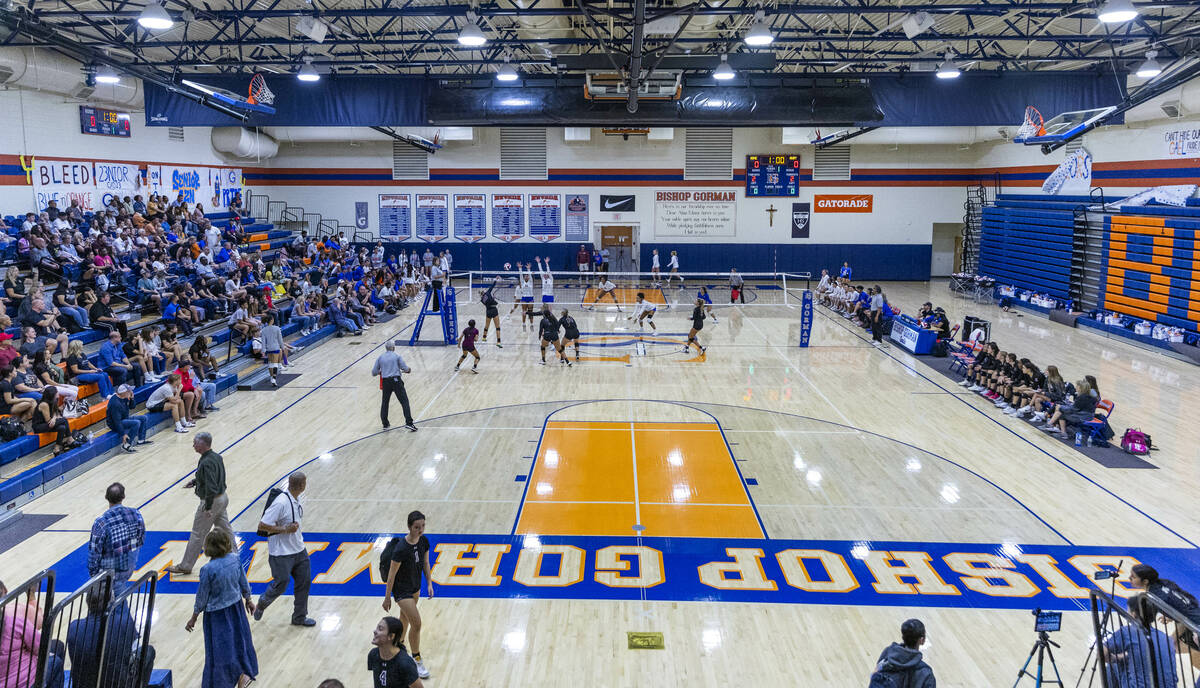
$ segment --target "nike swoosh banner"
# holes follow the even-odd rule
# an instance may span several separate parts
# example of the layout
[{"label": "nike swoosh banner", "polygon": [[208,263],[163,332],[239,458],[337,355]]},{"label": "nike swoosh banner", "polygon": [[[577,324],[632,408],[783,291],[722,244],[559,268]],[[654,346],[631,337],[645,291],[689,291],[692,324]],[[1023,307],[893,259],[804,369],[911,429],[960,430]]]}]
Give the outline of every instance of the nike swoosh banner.
[{"label": "nike swoosh banner", "polygon": [[635,209],[635,204],[636,196],[632,194],[627,195],[601,195],[600,199],[601,201],[599,210],[603,212],[633,212]]}]

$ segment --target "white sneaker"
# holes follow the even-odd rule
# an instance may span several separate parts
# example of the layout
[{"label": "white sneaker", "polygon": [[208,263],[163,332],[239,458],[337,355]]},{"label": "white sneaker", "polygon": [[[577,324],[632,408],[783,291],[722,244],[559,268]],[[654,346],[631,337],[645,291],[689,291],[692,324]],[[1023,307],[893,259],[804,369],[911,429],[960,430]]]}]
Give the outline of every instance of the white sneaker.
[{"label": "white sneaker", "polygon": [[1044,422],[1046,418],[1046,413],[1038,411],[1034,413],[1030,420],[1031,422],[1038,423]]},{"label": "white sneaker", "polygon": [[998,408],[1007,408],[1011,406],[1005,401],[1001,399],[994,402],[994,406]]},{"label": "white sneaker", "polygon": [[957,383],[959,386],[966,387],[970,385],[969,380],[965,379]]},{"label": "white sneaker", "polygon": [[278,383],[276,378],[272,377],[274,378],[271,378],[271,383],[273,387],[278,387]]},{"label": "white sneaker", "polygon": [[425,666],[422,661],[418,660],[414,660],[415,662],[419,678],[424,679],[430,678],[430,674]]},{"label": "white sneaker", "polygon": [[982,391],[985,389],[983,386],[977,385],[973,385],[968,388],[969,391],[976,392]]},{"label": "white sneaker", "polygon": [[176,423],[175,428],[175,433],[186,433],[189,431],[180,423]]}]

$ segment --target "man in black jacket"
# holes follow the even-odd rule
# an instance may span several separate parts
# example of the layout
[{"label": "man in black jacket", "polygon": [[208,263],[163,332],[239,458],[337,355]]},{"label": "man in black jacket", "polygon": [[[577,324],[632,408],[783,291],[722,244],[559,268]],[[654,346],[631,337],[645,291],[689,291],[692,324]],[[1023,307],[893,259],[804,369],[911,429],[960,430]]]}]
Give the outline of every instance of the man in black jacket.
[{"label": "man in black jacket", "polygon": [[[923,623],[916,619],[908,619],[901,626],[902,643],[893,643],[882,652],[877,663],[874,673],[889,675],[891,685],[904,686],[908,688],[936,688],[936,683],[932,669],[922,659],[922,653],[918,650],[925,641],[925,629]],[[875,685],[878,681],[873,679],[870,685]]]}]

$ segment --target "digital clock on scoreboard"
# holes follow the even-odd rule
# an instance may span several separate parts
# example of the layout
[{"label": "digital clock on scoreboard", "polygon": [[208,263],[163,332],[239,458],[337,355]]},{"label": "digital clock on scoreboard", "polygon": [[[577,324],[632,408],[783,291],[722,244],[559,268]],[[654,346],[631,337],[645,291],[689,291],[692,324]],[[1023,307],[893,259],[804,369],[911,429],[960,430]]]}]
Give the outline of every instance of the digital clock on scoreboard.
[{"label": "digital clock on scoreboard", "polygon": [[131,137],[130,114],[84,105],[80,105],[81,132],[87,134],[122,137]]},{"label": "digital clock on scoreboard", "polygon": [[800,155],[748,155],[746,170],[746,196],[751,197],[790,196],[795,197],[799,195]]}]

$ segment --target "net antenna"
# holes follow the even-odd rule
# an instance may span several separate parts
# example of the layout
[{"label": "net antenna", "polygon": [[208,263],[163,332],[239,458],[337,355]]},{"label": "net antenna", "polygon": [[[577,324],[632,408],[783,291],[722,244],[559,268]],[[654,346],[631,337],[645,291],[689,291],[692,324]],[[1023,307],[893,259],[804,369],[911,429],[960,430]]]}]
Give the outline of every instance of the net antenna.
[{"label": "net antenna", "polygon": [[1035,137],[1045,136],[1047,132],[1044,127],[1044,121],[1040,112],[1034,106],[1028,106],[1025,110],[1024,120],[1023,123],[1016,133],[1013,139],[1023,139]]},{"label": "net antenna", "polygon": [[275,96],[271,90],[267,87],[265,79],[261,73],[255,73],[250,82],[248,90],[247,103],[253,105],[272,105],[274,101]]}]

